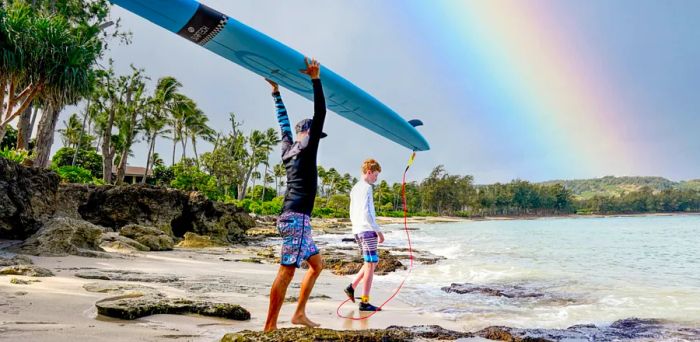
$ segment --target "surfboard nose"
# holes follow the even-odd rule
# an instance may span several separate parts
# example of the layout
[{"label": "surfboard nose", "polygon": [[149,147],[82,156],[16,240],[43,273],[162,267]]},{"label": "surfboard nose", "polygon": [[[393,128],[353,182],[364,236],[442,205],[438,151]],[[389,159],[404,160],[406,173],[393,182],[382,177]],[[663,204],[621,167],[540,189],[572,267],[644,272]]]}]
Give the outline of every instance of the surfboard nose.
[{"label": "surfboard nose", "polygon": [[183,27],[192,17],[200,5],[197,1],[191,0],[111,0],[112,3],[138,15],[172,32],[179,32]]}]

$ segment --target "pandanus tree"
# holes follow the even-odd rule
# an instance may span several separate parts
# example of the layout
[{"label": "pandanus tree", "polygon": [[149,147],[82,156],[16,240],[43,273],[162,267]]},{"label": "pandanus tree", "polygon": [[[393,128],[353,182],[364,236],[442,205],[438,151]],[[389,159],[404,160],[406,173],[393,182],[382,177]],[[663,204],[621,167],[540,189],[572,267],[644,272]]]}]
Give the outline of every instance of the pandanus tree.
[{"label": "pandanus tree", "polygon": [[85,24],[76,25],[59,13],[55,14],[30,5],[22,1],[6,2],[0,9],[0,96],[3,105],[0,116],[0,139],[4,134],[7,126],[21,115],[35,99],[42,98],[46,105],[38,131],[34,162],[36,166],[47,166],[49,154],[59,113],[63,106],[77,102],[80,98],[90,92],[94,78],[93,67],[102,50],[98,26]]}]

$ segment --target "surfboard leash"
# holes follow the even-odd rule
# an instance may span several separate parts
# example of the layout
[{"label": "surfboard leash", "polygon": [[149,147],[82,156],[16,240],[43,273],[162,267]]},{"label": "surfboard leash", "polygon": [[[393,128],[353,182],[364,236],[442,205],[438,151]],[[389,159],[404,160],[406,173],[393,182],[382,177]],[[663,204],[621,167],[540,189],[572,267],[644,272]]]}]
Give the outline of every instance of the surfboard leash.
[{"label": "surfboard leash", "polygon": [[[412,272],[414,265],[414,259],[411,240],[407,221],[408,212],[406,194],[406,176],[408,171],[415,161],[416,152],[414,150],[410,157],[403,173],[401,190],[404,215],[404,230],[407,238],[409,257],[409,266],[408,271],[391,296],[378,307],[381,309],[388,303],[396,297]],[[366,319],[381,311],[374,311],[367,315],[362,317],[355,317],[345,316],[340,313],[341,308],[352,299],[349,298],[340,303],[340,304],[337,308],[336,313],[338,317],[348,319],[359,321],[360,320]]]}]

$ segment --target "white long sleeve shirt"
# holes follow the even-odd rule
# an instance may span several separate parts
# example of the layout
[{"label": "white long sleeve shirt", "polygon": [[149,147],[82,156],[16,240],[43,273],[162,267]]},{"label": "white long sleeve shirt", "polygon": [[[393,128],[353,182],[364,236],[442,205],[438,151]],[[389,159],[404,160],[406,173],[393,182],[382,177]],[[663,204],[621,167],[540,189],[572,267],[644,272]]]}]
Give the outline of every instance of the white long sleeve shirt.
[{"label": "white long sleeve shirt", "polygon": [[371,231],[382,232],[376,221],[374,216],[376,215],[373,201],[373,189],[371,185],[364,180],[360,179],[353,187],[350,193],[350,217],[352,224],[352,230],[353,234],[358,234],[367,231]]}]

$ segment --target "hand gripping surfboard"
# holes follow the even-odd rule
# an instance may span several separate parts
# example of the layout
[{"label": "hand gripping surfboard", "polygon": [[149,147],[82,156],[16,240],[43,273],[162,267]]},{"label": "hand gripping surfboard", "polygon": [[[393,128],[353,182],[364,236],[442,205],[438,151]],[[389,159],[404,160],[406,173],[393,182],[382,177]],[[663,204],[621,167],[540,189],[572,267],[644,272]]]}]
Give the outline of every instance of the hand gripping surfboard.
[{"label": "hand gripping surfboard", "polygon": [[[313,100],[312,86],[307,76],[298,71],[304,67],[304,55],[260,32],[232,18],[194,0],[112,0],[113,3],[201,46],[259,75],[273,80],[282,86],[308,99]],[[414,128],[422,123],[418,120],[406,121],[397,113],[357,86],[322,65],[321,74],[328,109],[372,131],[414,151],[426,151],[430,148],[426,139]]]}]

